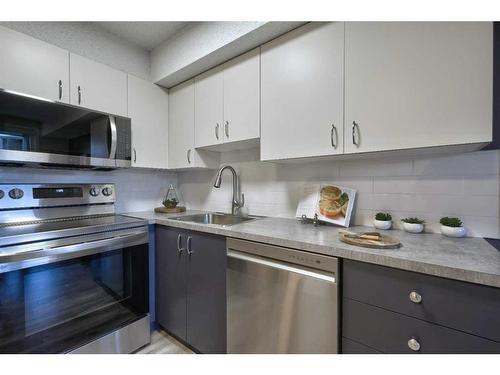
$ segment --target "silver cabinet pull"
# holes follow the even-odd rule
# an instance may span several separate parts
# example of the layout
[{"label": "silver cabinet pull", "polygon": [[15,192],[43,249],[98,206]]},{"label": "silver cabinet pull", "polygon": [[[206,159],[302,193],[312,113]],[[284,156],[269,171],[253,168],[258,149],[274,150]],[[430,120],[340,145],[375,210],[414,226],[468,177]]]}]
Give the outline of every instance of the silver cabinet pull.
[{"label": "silver cabinet pull", "polygon": [[138,162],[137,161],[137,154],[135,146],[133,149],[134,155],[134,163]]},{"label": "silver cabinet pull", "polygon": [[59,100],[63,99],[62,98],[62,89],[63,87],[62,80],[59,80],[58,84],[59,88]]},{"label": "silver cabinet pull", "polygon": [[190,165],[191,163],[191,149],[188,149],[187,152],[187,160]]},{"label": "silver cabinet pull", "polygon": [[[331,146],[335,148],[336,150],[338,143],[338,136],[337,129],[334,124],[332,124],[331,131]],[[334,136],[335,134],[335,137]],[[335,139],[335,142],[334,140]]]},{"label": "silver cabinet pull", "polygon": [[422,301],[422,297],[418,292],[414,291],[412,291],[409,295],[409,297],[410,301],[416,304],[420,304]]},{"label": "silver cabinet pull", "polygon": [[182,234],[178,234],[177,241],[177,246],[178,254],[180,255],[184,249],[184,248],[181,247]]},{"label": "silver cabinet pull", "polygon": [[408,341],[408,346],[411,350],[416,352],[420,351],[421,346],[419,342],[414,338],[413,337],[409,340]]},{"label": "silver cabinet pull", "polygon": [[224,129],[226,137],[227,138],[229,138],[229,121],[225,121]]},{"label": "silver cabinet pull", "polygon": [[359,147],[360,143],[359,138],[360,140],[360,136],[359,125],[354,121],[353,120],[352,131],[352,140],[353,144],[357,147]]},{"label": "silver cabinet pull", "polygon": [[217,140],[219,140],[219,123],[216,123],[215,130],[215,135]]},{"label": "silver cabinet pull", "polygon": [[191,256],[193,252],[191,247],[192,237],[190,236],[188,236],[187,241],[187,246],[186,244],[187,251],[189,256]]},{"label": "silver cabinet pull", "polygon": [[79,86],[78,86],[78,103],[80,106],[81,102],[82,95],[81,91],[81,87]]}]

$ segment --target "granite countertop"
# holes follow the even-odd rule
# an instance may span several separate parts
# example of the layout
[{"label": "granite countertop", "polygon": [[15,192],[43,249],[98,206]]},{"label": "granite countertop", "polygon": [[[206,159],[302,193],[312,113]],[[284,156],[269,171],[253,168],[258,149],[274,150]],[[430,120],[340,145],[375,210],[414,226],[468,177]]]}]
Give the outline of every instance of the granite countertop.
[{"label": "granite countertop", "polygon": [[[358,247],[341,242],[338,238],[339,227],[323,225],[315,227],[311,224],[302,224],[299,220],[291,219],[266,217],[226,227],[178,221],[170,219],[172,217],[197,213],[202,211],[190,211],[180,214],[164,214],[147,211],[143,212],[124,213],[124,215],[145,219],[150,223],[186,229],[292,248],[337,257],[355,260],[437,276],[496,287],[500,287],[500,251],[481,238],[450,238],[434,233],[412,234],[397,230],[388,231],[390,235],[398,238],[403,245],[398,249],[374,249]],[[355,232],[374,231],[371,227],[355,226],[348,229]]]}]

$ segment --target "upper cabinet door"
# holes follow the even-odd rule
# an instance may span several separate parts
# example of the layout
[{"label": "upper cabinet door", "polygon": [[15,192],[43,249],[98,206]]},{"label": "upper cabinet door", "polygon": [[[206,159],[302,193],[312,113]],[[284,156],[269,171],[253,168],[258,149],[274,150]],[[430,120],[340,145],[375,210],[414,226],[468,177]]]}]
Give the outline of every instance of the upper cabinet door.
[{"label": "upper cabinet door", "polygon": [[261,160],[268,160],[339,154],[343,153],[343,99],[344,23],[309,23],[262,46],[261,55]]},{"label": "upper cabinet door", "polygon": [[70,103],[76,105],[80,105],[87,108],[122,116],[127,116],[127,75],[123,72],[86,58],[70,53]]},{"label": "upper cabinet door", "polygon": [[491,23],[461,23],[411,22],[399,23],[363,22],[359,23],[346,23],[345,46],[345,153],[352,153],[377,151],[482,142],[490,142],[492,137],[492,92],[493,32]]},{"label": "upper cabinet door", "polygon": [[223,75],[221,67],[217,67],[195,78],[195,147],[204,147],[218,144],[223,141]]},{"label": "upper cabinet door", "polygon": [[128,115],[132,120],[132,166],[139,167],[165,169],[168,167],[168,96],[167,90],[152,83],[131,75],[128,75]]},{"label": "upper cabinet door", "polygon": [[4,27],[0,27],[0,88],[32,95],[50,100],[69,103],[69,53],[65,50]]},{"label": "upper cabinet door", "polygon": [[240,141],[258,138],[260,137],[260,49],[257,48],[234,59],[224,64],[223,77],[224,75],[224,104],[223,108],[224,118],[223,131],[222,131],[224,142],[229,142]]},{"label": "upper cabinet door", "polygon": [[175,169],[178,168],[188,168],[195,164],[194,147],[194,83],[192,79],[169,90],[169,137],[168,158],[169,168]]}]

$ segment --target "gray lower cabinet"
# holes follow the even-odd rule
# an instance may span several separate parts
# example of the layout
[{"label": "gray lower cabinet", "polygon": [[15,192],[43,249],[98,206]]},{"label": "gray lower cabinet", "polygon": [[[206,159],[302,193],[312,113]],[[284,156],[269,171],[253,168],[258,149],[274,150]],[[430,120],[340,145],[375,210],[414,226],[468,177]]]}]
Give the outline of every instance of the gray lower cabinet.
[{"label": "gray lower cabinet", "polygon": [[385,352],[383,353],[500,353],[500,289],[452,280],[350,260],[343,260],[342,335],[342,353]]},{"label": "gray lower cabinet", "polygon": [[202,353],[226,353],[226,261],[225,238],[203,233],[181,230],[169,227],[157,226],[156,231],[156,270],[157,320],[159,325]]}]

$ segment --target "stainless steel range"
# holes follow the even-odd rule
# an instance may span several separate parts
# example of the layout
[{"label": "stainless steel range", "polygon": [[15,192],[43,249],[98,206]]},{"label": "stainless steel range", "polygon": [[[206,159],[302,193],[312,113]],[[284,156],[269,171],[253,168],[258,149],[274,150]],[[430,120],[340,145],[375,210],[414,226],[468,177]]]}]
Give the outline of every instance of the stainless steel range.
[{"label": "stainless steel range", "polygon": [[113,184],[0,184],[0,353],[130,353],[150,342],[148,287],[148,236],[147,223],[142,220],[115,214],[115,189]]}]

